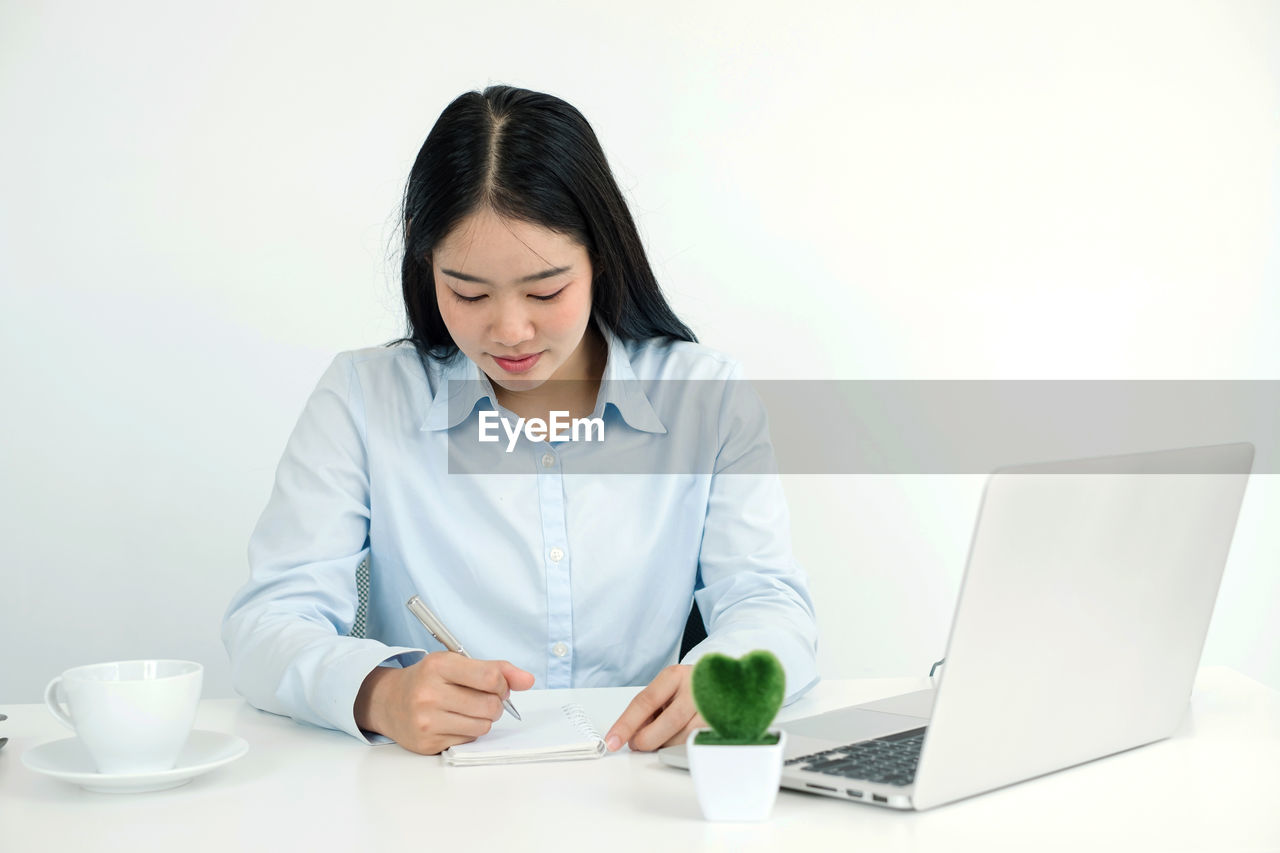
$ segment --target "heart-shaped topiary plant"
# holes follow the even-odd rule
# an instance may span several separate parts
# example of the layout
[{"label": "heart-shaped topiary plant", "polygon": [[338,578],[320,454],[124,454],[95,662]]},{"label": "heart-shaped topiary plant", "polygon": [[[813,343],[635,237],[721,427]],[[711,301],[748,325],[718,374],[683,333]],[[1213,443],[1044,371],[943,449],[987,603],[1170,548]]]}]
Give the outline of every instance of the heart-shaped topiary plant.
[{"label": "heart-shaped topiary plant", "polygon": [[777,742],[777,735],[764,736],[782,704],[785,688],[785,673],[776,656],[766,650],[756,650],[736,659],[717,653],[709,653],[697,662],[691,676],[694,702],[701,716],[714,731],[700,733],[695,739],[696,744],[743,745],[772,744]]}]

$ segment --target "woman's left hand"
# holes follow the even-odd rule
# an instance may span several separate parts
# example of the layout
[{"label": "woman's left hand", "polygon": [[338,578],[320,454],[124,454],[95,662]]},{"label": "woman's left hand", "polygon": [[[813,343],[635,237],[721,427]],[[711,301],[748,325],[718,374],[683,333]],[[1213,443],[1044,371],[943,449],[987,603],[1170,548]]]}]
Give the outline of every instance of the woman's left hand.
[{"label": "woman's left hand", "polygon": [[663,669],[653,681],[636,696],[612,727],[605,739],[609,751],[615,751],[627,742],[633,751],[652,751],[661,747],[683,743],[692,730],[706,725],[698,713],[693,701],[691,682],[692,666],[676,664]]}]

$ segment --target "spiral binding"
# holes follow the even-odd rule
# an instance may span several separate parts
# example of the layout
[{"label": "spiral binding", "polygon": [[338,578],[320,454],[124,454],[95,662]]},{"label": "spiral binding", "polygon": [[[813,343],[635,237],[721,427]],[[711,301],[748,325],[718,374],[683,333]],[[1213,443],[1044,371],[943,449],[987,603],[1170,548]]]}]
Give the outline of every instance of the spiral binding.
[{"label": "spiral binding", "polygon": [[576,703],[569,703],[562,706],[562,710],[572,723],[585,735],[594,740],[601,740],[600,735],[582,707]]}]

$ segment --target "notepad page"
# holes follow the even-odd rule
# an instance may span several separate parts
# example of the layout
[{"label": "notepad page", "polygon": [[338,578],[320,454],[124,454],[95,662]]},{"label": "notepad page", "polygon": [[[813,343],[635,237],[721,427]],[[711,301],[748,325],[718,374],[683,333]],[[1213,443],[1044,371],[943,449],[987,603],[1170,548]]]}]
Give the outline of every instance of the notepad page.
[{"label": "notepad page", "polygon": [[454,746],[444,752],[445,760],[451,764],[490,764],[545,760],[561,760],[599,757],[605,753],[604,742],[579,705],[558,702],[548,707],[522,709],[523,721],[518,721],[506,714],[494,724],[490,732],[472,742]]}]

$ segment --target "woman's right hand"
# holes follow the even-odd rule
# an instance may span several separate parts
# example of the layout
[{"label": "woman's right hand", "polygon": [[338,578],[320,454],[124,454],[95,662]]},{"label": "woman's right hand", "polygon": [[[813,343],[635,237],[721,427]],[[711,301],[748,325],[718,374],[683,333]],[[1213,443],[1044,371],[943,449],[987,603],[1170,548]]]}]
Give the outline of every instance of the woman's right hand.
[{"label": "woman's right hand", "polygon": [[471,741],[487,732],[504,711],[502,701],[513,690],[527,690],[533,685],[534,676],[506,661],[476,660],[451,652],[443,651],[429,654],[408,668],[376,667],[365,679],[356,698],[354,709],[355,720],[360,728],[390,737],[407,750],[421,754],[437,754],[453,745]]}]

